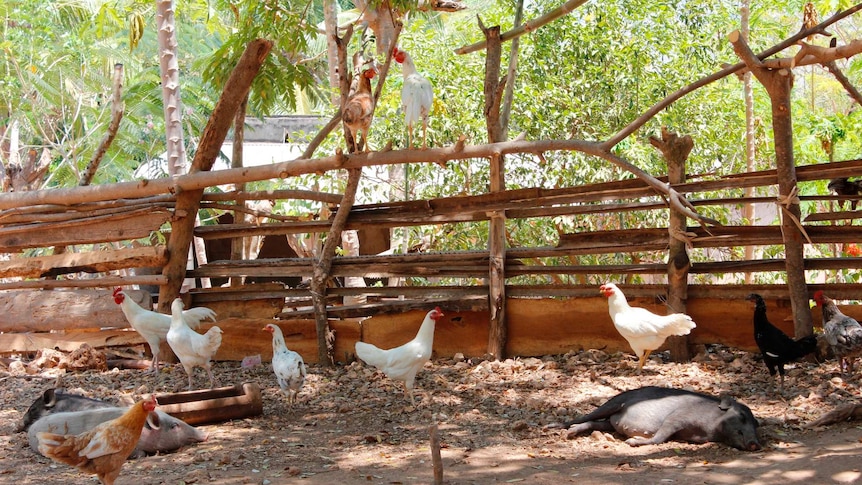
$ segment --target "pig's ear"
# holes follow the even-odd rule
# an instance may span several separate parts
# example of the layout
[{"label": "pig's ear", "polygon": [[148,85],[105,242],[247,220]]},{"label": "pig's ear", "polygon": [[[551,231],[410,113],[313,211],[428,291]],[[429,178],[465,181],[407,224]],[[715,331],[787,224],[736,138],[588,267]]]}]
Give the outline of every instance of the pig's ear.
[{"label": "pig's ear", "polygon": [[719,404],[719,408],[724,411],[726,411],[732,408],[734,401],[731,397],[727,396],[723,396]]},{"label": "pig's ear", "polygon": [[158,430],[160,427],[160,418],[156,412],[150,412],[147,417],[146,424],[150,429]]},{"label": "pig's ear", "polygon": [[52,408],[56,403],[56,396],[54,388],[50,388],[45,390],[43,394],[43,403],[46,408]]}]

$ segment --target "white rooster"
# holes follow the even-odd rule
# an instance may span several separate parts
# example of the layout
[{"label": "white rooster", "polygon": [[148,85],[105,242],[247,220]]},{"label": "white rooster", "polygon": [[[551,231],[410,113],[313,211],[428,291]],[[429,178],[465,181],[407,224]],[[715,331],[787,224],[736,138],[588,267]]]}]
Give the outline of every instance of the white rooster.
[{"label": "white rooster", "polygon": [[[171,325],[171,316],[142,308],[134,301],[118,286],[113,292],[114,302],[119,305],[129,323],[147,342],[153,355],[150,371],[157,372],[159,364],[160,344],[166,340],[166,336]],[[183,312],[183,318],[190,328],[198,328],[201,322],[205,320],[216,321],[216,313],[211,309],[204,307],[196,307]]]},{"label": "white rooster", "polygon": [[176,298],[172,303],[171,308],[172,312],[169,331],[166,336],[168,343],[180,361],[188,376],[189,383],[188,390],[192,390],[192,376],[194,367],[199,366],[205,368],[210,380],[210,389],[216,385],[211,368],[211,359],[220,347],[222,339],[222,330],[217,326],[213,326],[204,334],[200,334],[191,329],[185,321],[183,314],[183,304],[181,298]]},{"label": "white rooster", "polygon": [[287,397],[289,405],[295,403],[297,394],[301,389],[304,384],[306,375],[306,367],[300,354],[287,348],[284,340],[283,333],[279,326],[272,324],[268,324],[262,329],[271,333],[273,350],[272,366],[282,393]]},{"label": "white rooster", "polygon": [[398,63],[402,64],[403,84],[401,93],[402,105],[408,132],[408,148],[413,149],[413,124],[421,120],[423,136],[422,149],[427,148],[427,128],[428,118],[433,102],[433,88],[430,82],[418,73],[411,57],[408,53],[395,47],[393,51],[393,57]]},{"label": "white rooster", "polygon": [[355,347],[357,357],[380,370],[390,379],[403,381],[411,400],[411,404],[415,407],[415,402],[413,392],[413,386],[416,374],[430,359],[431,355],[436,321],[444,315],[438,306],[427,313],[415,338],[409,342],[401,346],[386,350],[381,349],[371,344],[357,341]]},{"label": "white rooster", "polygon": [[614,283],[608,283],[600,286],[600,292],[608,298],[609,312],[615,327],[628,342],[639,359],[637,373],[641,371],[650,353],[660,347],[669,335],[687,335],[696,325],[689,315],[679,313],[664,315],[657,315],[644,308],[630,306],[621,290]]}]

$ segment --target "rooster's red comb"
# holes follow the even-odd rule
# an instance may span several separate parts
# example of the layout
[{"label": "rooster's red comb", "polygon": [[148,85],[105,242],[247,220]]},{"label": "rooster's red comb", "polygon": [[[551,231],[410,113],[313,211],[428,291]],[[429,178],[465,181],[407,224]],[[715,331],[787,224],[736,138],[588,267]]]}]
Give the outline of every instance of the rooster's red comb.
[{"label": "rooster's red comb", "polygon": [[113,292],[113,296],[117,296],[122,290],[122,288],[121,287],[117,287]]}]

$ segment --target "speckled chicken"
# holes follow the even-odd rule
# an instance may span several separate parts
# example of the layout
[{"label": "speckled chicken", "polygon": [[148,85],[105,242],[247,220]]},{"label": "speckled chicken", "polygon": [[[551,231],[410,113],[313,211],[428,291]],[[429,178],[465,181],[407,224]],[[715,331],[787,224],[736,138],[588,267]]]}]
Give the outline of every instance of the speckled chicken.
[{"label": "speckled chicken", "polygon": [[304,384],[307,371],[303,360],[300,354],[287,348],[284,340],[283,333],[279,326],[272,324],[268,324],[262,329],[271,333],[273,350],[272,364],[273,370],[282,393],[286,396],[289,404],[295,403],[297,395]]},{"label": "speckled chicken", "polygon": [[814,301],[821,307],[824,336],[831,349],[839,360],[839,365],[842,372],[852,371],[854,358],[862,353],[862,327],[857,320],[844,314],[838,309],[833,300],[825,295],[821,289],[814,293]]},{"label": "speckled chicken", "polygon": [[112,485],[119,475],[122,466],[138,444],[143,427],[150,412],[154,410],[157,404],[156,398],[151,396],[138,402],[120,417],[100,424],[89,430],[77,435],[65,435],[43,432],[37,434],[39,452],[56,461],[76,467],[85,473],[96,474],[102,485]]},{"label": "speckled chicken", "polygon": [[[373,66],[363,70],[359,76],[357,89],[349,98],[345,105],[342,118],[350,133],[353,141],[353,152],[362,152],[370,150],[367,136],[373,119],[374,103],[371,87],[371,79],[376,76],[376,68]],[[358,138],[362,135],[362,141]]]}]

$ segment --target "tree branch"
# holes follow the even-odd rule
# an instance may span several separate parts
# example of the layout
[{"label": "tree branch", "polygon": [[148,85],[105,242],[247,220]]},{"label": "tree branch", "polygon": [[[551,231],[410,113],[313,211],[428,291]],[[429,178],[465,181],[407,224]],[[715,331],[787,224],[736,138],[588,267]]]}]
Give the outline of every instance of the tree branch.
[{"label": "tree branch", "polygon": [[123,64],[118,63],[114,65],[113,92],[111,108],[111,121],[108,126],[106,135],[100,144],[84,171],[78,184],[84,186],[89,185],[92,181],[103,157],[118,132],[119,126],[123,116],[124,107],[122,101]]},{"label": "tree branch", "polygon": [[[569,13],[586,2],[586,0],[570,0],[559,7],[533,20],[527,22],[500,35],[500,39],[501,43],[513,39],[537,29]],[[487,41],[482,41],[456,49],[455,53],[461,55],[481,50],[487,47]]]},{"label": "tree branch", "polygon": [[[671,94],[656,104],[631,123],[615,134],[601,145],[608,151],[626,138],[667,107],[680,98],[702,87],[736,72],[745,67],[745,63],[739,62],[711,75],[704,77],[693,83]],[[862,2],[848,9],[838,13],[814,27],[800,31],[782,42],[758,54],[757,58],[763,60],[797,43],[809,35],[820,32],[830,25],[859,11],[862,7]]]}]

